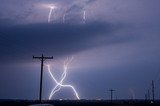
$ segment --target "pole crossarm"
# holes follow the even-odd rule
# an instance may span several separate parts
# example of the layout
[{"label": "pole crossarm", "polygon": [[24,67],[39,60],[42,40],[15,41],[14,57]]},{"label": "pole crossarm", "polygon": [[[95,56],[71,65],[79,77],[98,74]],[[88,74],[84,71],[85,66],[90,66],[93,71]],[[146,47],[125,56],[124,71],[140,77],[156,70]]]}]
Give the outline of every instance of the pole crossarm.
[{"label": "pole crossarm", "polygon": [[46,57],[42,56],[44,57],[40,56],[42,57],[37,57],[33,56],[33,59],[43,59],[41,58],[46,59],[53,59],[53,55],[52,57]]}]

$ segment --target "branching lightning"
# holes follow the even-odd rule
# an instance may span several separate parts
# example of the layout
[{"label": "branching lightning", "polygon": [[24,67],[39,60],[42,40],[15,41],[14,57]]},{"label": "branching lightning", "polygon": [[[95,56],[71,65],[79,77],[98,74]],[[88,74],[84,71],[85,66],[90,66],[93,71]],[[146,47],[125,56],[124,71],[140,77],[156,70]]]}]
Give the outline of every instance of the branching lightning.
[{"label": "branching lightning", "polygon": [[78,100],[80,99],[78,94],[74,87],[71,85],[64,85],[63,82],[66,77],[67,73],[68,67],[73,58],[69,59],[67,58],[64,62],[64,66],[63,67],[64,71],[61,76],[61,81],[60,79],[59,83],[53,75],[50,68],[50,65],[47,65],[49,73],[51,77],[56,84],[56,85],[52,90],[49,96],[49,101],[53,96],[53,95],[61,89],[61,87],[67,87],[72,89],[75,95]]}]

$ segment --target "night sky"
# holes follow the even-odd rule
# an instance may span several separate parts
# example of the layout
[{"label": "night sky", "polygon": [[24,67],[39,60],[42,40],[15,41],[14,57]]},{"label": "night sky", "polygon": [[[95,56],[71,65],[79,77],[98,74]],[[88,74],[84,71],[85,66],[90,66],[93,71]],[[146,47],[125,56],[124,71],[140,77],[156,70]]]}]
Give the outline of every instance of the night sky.
[{"label": "night sky", "polygon": [[[78,92],[81,99],[110,99],[110,94],[109,89],[115,89],[114,98],[123,99],[128,99],[132,98],[139,99],[144,99],[144,96],[148,89],[151,90],[151,81],[155,80],[155,98],[160,100],[160,5],[160,0],[0,0],[0,99],[38,99],[39,93],[40,65],[40,60],[33,59],[32,56],[41,56],[43,52],[44,56],[53,56],[54,60],[46,60],[44,64],[50,64],[54,76],[59,80],[63,71],[63,61],[68,57],[75,57],[69,66],[67,75],[64,84],[72,84]],[[44,66],[43,93],[43,99],[48,99],[49,94],[55,85],[48,73],[46,66]],[[52,99],[75,99],[73,92],[67,88],[63,88],[54,95]],[[48,15],[50,10],[49,5],[53,5],[57,8],[53,9],[50,23],[48,23]],[[84,24],[83,15],[84,10],[86,13],[86,19]],[[65,22],[63,22],[63,17],[65,14]]]}]

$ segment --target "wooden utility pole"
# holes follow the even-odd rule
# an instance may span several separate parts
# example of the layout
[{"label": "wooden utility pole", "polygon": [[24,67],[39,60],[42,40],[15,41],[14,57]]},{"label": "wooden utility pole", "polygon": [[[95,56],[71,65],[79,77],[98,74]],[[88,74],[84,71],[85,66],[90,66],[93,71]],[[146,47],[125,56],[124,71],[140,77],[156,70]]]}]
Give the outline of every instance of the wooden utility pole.
[{"label": "wooden utility pole", "polygon": [[116,90],[111,89],[107,91],[110,91],[111,95],[110,94],[111,98],[111,103],[113,99],[113,92]]},{"label": "wooden utility pole", "polygon": [[37,57],[33,56],[33,59],[40,59],[41,63],[41,67],[40,80],[40,86],[39,97],[40,103],[42,100],[42,83],[43,79],[42,81],[43,77],[43,67],[44,65],[43,64],[45,60],[49,59],[53,59],[53,55],[52,57],[47,57],[43,56],[43,53],[41,57]]}]

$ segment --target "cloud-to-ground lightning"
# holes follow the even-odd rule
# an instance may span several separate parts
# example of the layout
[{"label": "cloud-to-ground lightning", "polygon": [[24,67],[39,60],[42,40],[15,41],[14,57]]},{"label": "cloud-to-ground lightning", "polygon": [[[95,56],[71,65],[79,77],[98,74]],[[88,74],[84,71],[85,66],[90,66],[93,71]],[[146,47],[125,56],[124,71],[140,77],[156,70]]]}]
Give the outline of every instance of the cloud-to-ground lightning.
[{"label": "cloud-to-ground lightning", "polygon": [[49,24],[51,20],[51,16],[53,11],[53,9],[57,8],[53,5],[50,5],[49,7],[50,9],[48,17],[48,22]]},{"label": "cloud-to-ground lightning", "polygon": [[67,87],[72,89],[77,99],[79,100],[80,98],[77,92],[73,86],[71,85],[67,85],[63,84],[64,79],[66,78],[68,67],[73,58],[70,59],[66,58],[68,59],[64,61],[64,65],[63,68],[64,70],[61,77],[61,81],[60,79],[59,83],[53,75],[50,68],[50,65],[47,65],[49,73],[51,77],[56,84],[56,85],[52,90],[49,96],[49,101],[53,96],[53,95],[61,89],[61,87]]}]

